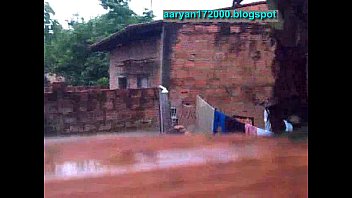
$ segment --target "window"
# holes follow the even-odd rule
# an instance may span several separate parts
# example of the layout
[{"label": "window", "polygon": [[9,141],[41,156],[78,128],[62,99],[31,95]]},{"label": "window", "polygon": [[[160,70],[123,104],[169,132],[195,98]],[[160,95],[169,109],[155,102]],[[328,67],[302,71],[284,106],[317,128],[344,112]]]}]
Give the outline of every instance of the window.
[{"label": "window", "polygon": [[127,78],[124,76],[119,76],[118,79],[118,85],[119,89],[126,89],[127,87]]},{"label": "window", "polygon": [[137,76],[137,88],[148,88],[148,78],[145,76]]},{"label": "window", "polygon": [[172,107],[170,108],[171,112],[171,116],[172,126],[174,126],[178,124],[178,120],[176,112],[176,107]]}]

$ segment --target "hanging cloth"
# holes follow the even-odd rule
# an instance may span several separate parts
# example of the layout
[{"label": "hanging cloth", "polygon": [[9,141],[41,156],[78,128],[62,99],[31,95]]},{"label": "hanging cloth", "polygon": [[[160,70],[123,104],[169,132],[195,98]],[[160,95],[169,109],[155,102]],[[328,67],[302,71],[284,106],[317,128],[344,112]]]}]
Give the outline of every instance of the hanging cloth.
[{"label": "hanging cloth", "polygon": [[226,115],[223,113],[219,111],[215,110],[214,113],[213,131],[214,134],[218,132],[218,128],[220,127],[221,128],[221,132],[223,132],[223,133],[227,132],[226,129],[225,125]]}]

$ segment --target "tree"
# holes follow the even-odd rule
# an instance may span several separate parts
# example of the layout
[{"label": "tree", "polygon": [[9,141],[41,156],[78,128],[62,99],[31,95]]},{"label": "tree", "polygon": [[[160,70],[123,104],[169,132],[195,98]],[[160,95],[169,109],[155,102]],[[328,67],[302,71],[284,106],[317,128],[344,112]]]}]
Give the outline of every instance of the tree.
[{"label": "tree", "polygon": [[61,31],[62,27],[61,26],[57,20],[52,19],[52,16],[56,14],[55,13],[53,9],[51,7],[48,2],[44,2],[44,72],[50,72],[50,68],[52,65],[52,61],[53,61],[51,57],[52,55],[53,40],[55,39],[57,33]]},{"label": "tree", "polygon": [[[45,46],[44,47],[45,54],[44,65],[49,71],[64,76],[67,82],[72,85],[89,85],[106,84],[108,77],[109,60],[106,53],[100,52],[95,52],[93,53],[88,50],[88,46],[105,37],[111,34],[121,30],[129,24],[142,23],[152,21],[154,16],[152,11],[146,10],[142,16],[139,16],[132,11],[128,6],[128,0],[101,0],[101,6],[109,12],[86,22],[83,18],[81,21],[79,15],[75,14],[73,20],[69,21],[70,29],[62,29],[61,24],[57,27],[54,25],[52,34],[47,35],[51,39],[44,42]],[[47,3],[48,6],[44,7],[44,21],[51,21],[50,15],[55,13]]]},{"label": "tree", "polygon": [[53,20],[51,19],[51,15],[55,15],[55,12],[54,11],[50,6],[48,2],[44,2],[44,32],[49,32],[49,29],[52,24]]}]

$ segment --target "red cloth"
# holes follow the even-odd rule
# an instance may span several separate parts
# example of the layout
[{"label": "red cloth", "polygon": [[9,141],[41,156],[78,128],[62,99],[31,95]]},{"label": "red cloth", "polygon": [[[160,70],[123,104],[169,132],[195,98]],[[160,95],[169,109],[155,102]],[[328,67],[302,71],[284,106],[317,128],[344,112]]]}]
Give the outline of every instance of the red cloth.
[{"label": "red cloth", "polygon": [[254,125],[253,127],[252,125],[247,123],[246,125],[245,123],[245,134],[252,135],[257,135],[257,129]]}]

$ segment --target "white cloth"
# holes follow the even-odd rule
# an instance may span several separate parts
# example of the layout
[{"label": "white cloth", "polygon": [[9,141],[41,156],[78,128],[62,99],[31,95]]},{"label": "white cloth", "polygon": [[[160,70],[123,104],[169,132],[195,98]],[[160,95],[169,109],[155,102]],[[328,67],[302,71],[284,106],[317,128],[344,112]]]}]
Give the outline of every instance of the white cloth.
[{"label": "white cloth", "polygon": [[286,128],[286,130],[284,131],[288,132],[292,132],[293,130],[293,125],[287,121],[285,120],[283,120],[285,124]]},{"label": "white cloth", "polygon": [[196,104],[196,117],[198,130],[202,132],[211,132],[213,129],[214,116],[215,108],[210,105],[198,95],[197,97]]},{"label": "white cloth", "polygon": [[269,119],[269,115],[270,113],[268,109],[264,109],[264,116],[265,130],[270,131],[272,131],[271,124]]},{"label": "white cloth", "polygon": [[259,128],[257,128],[257,135],[260,136],[271,136],[274,134],[270,131]]}]

